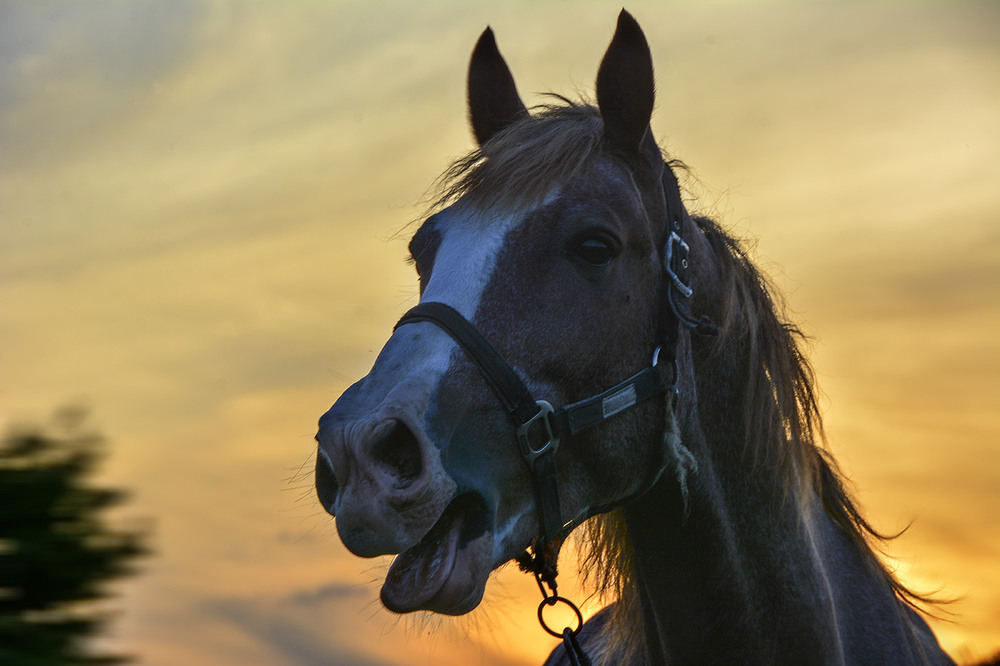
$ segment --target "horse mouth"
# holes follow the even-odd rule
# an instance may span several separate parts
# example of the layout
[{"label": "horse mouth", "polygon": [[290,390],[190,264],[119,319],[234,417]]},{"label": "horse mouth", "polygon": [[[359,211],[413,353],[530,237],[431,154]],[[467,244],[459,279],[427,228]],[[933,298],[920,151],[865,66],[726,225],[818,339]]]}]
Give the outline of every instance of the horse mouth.
[{"label": "horse mouth", "polygon": [[458,496],[447,506],[438,520],[418,543],[397,556],[390,568],[381,591],[382,602],[390,611],[401,613],[423,610],[452,615],[464,614],[475,608],[480,603],[491,568],[493,534],[489,529],[488,512],[484,501],[477,494],[467,493]]}]

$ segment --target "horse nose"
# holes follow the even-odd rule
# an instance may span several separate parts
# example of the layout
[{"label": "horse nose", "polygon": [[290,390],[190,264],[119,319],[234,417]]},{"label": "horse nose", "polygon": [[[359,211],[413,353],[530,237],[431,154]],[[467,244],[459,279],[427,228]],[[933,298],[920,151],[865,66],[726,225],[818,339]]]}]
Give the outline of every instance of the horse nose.
[{"label": "horse nose", "polygon": [[396,418],[374,417],[330,427],[321,427],[319,435],[320,450],[317,456],[315,486],[321,503],[330,514],[336,516],[337,531],[345,545],[356,555],[367,557],[400,552],[413,545],[430,527],[426,522],[436,516],[454,493],[454,482],[443,473],[437,453],[429,442],[404,421]]},{"label": "horse nose", "polygon": [[[423,462],[418,439],[411,429],[401,421],[391,420],[387,428],[376,428],[377,435],[369,446],[359,447],[368,450],[372,470],[377,473],[384,486],[391,490],[402,491],[412,486],[420,477],[423,470]],[[330,515],[336,516],[336,505],[340,488],[333,464],[321,445],[317,452],[315,470],[315,487],[319,501]],[[321,441],[319,434],[316,441]]]},{"label": "horse nose", "polygon": [[370,449],[373,466],[382,474],[385,481],[394,490],[405,490],[413,485],[420,477],[423,470],[423,465],[419,442],[410,428],[400,421],[393,421],[389,430],[380,432]]}]

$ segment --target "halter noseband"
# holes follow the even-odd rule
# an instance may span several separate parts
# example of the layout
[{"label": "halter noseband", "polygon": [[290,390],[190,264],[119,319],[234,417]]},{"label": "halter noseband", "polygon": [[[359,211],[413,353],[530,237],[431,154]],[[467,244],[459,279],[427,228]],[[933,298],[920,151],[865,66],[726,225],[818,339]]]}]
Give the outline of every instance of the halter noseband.
[{"label": "halter noseband", "polygon": [[[420,303],[404,314],[394,328],[417,322],[432,322],[454,339],[479,368],[483,377],[516,427],[516,436],[521,454],[531,471],[541,525],[541,537],[532,545],[533,555],[528,552],[517,558],[522,568],[534,574],[544,597],[538,611],[540,623],[547,632],[563,639],[568,650],[585,657],[575,638],[583,621],[576,606],[556,593],[556,559],[559,541],[576,525],[563,524],[556,476],[555,455],[561,442],[600,424],[649,399],[672,391],[676,393],[677,374],[676,357],[681,326],[702,334],[715,334],[718,330],[708,318],[695,319],[687,305],[694,292],[688,282],[688,245],[679,234],[685,214],[676,179],[668,165],[664,165],[663,180],[670,231],[664,253],[663,266],[666,276],[666,299],[672,321],[663,327],[661,344],[656,348],[650,365],[622,382],[602,392],[569,405],[554,408],[548,401],[536,399],[504,358],[468,320],[452,307],[440,302]],[[569,605],[580,619],[577,629],[565,629],[561,634],[549,628],[542,615],[544,607],[559,602]],[[670,380],[663,378],[664,360],[670,367]],[[543,583],[549,586],[551,594],[546,591]]]}]

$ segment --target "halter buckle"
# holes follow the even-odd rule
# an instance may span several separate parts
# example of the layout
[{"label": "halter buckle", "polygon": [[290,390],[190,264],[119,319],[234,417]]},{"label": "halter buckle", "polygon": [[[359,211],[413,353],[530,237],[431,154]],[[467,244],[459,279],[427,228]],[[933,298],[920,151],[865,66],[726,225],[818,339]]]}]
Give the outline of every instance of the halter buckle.
[{"label": "halter buckle", "polygon": [[[537,400],[536,403],[539,408],[538,412],[524,423],[517,430],[517,437],[521,450],[522,455],[528,463],[530,467],[534,468],[537,458],[549,452],[555,453],[559,445],[559,440],[555,435],[551,419],[554,409],[550,403],[544,400]],[[535,423],[541,419],[545,432],[546,442],[539,448],[533,448],[531,442],[531,430]]]}]

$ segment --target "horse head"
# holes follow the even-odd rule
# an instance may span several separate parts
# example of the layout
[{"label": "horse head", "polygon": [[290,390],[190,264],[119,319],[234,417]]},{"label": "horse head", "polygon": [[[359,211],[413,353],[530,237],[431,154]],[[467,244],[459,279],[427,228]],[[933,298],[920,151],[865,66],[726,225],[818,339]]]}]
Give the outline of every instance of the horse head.
[{"label": "horse head", "polygon": [[[566,103],[528,113],[490,29],[485,30],[472,55],[468,79],[469,117],[479,148],[452,168],[444,206],[420,225],[408,246],[419,277],[421,313],[440,304],[489,348],[532,398],[526,413],[514,419],[518,406],[505,404],[473,350],[434,317],[404,317],[382,350],[369,374],[348,389],[320,420],[316,483],[322,505],[334,515],[341,540],[357,556],[398,554],[381,591],[385,606],[399,612],[424,609],[451,614],[465,613],[479,604],[490,572],[525,550],[547,527],[550,538],[650,487],[664,468],[664,432],[672,432],[665,389],[673,366],[652,363],[664,330],[674,324],[663,316],[667,290],[663,260],[671,230],[668,212],[681,216],[676,184],[648,128],[654,100],[652,64],[646,40],[632,17],[623,12],[597,76],[597,108]],[[540,413],[543,402],[556,411],[553,421],[525,427],[524,446],[542,450],[558,433],[546,473],[554,488],[540,488],[534,460],[527,460],[517,430]],[[578,433],[567,420],[584,418],[562,408],[600,397],[586,405],[602,417]],[[556,495],[554,516],[543,516],[546,493]],[[638,385],[621,382],[649,368]]]}]

